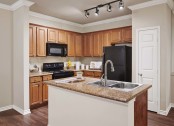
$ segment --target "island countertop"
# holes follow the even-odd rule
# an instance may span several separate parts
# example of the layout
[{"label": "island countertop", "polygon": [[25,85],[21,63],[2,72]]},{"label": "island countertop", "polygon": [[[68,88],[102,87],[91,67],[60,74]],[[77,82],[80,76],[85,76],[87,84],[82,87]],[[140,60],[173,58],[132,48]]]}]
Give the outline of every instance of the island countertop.
[{"label": "island countertop", "polygon": [[98,81],[100,79],[85,77],[85,80],[81,82],[65,83],[60,83],[61,80],[63,80],[65,79],[53,80],[43,82],[49,85],[54,86],[61,88],[70,90],[82,93],[87,94],[104,98],[112,100],[124,102],[128,102],[140,94],[152,87],[152,85],[148,84],[144,84],[141,86],[131,91],[125,91],[114,88],[100,86],[88,84],[90,82]]}]

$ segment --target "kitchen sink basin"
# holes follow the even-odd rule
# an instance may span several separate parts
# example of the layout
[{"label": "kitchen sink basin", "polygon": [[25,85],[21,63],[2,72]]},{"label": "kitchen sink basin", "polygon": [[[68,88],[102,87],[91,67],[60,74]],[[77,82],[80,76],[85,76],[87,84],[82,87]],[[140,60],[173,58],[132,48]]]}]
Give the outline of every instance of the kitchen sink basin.
[{"label": "kitchen sink basin", "polygon": [[[133,90],[138,87],[142,86],[142,84],[132,83],[128,82],[124,82],[111,80],[107,80],[106,88],[107,87],[117,89],[126,91],[130,91]],[[92,82],[88,83],[88,84],[100,86],[103,86],[103,81],[102,83],[99,79],[99,81]]]},{"label": "kitchen sink basin", "polygon": [[131,89],[135,88],[139,86],[138,84],[126,83],[119,83],[111,85],[108,87],[114,88],[127,89]]}]

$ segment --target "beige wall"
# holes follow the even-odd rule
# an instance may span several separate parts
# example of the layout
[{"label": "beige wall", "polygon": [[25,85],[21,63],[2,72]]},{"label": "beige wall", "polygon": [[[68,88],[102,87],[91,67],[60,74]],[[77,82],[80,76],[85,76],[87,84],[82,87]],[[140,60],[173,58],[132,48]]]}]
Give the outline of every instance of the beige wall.
[{"label": "beige wall", "polygon": [[160,93],[160,100],[161,98],[160,105],[160,109],[165,111],[168,106],[170,101],[170,84],[171,64],[171,20],[171,11],[167,5],[165,4],[161,4],[163,5],[159,5],[146,8],[134,11],[133,10],[132,16],[133,36],[133,81],[136,81],[136,72],[135,74],[136,68],[136,29],[143,28],[147,27],[160,26],[161,33],[160,31],[161,36],[160,37],[161,41],[160,47],[161,45],[160,52],[160,65],[161,63],[160,72],[161,72],[160,79],[160,84],[161,88]]},{"label": "beige wall", "polygon": [[14,105],[20,109],[21,109],[21,113],[24,114],[29,110],[29,52],[29,24],[28,20],[29,22],[28,16],[29,18],[28,11],[29,13],[29,8],[25,6],[23,6],[13,12],[13,54],[13,105]]},{"label": "beige wall", "polygon": [[106,23],[98,25],[84,27],[83,31],[84,33],[89,32],[97,31],[110,29],[122,27],[129,26],[133,25],[132,24],[132,19],[128,19],[124,20],[117,21],[110,23]]},{"label": "beige wall", "polygon": [[1,16],[0,23],[0,55],[1,59],[0,68],[0,108],[3,107],[7,106],[12,104],[12,37],[13,39],[12,32],[12,12],[6,10],[0,9],[0,18]]}]

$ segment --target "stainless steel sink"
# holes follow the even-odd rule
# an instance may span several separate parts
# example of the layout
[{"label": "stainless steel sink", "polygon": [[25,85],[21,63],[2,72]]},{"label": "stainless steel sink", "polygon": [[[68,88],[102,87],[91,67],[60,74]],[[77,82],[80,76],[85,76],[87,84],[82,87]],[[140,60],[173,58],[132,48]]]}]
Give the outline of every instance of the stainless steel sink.
[{"label": "stainless steel sink", "polygon": [[126,83],[119,83],[111,85],[108,87],[114,88],[127,89],[131,89],[135,88],[139,86],[138,84]]},{"label": "stainless steel sink", "polygon": [[[126,82],[124,82],[111,80],[107,80],[106,88],[107,87],[117,89],[126,91],[130,91],[135,89],[143,85],[141,84]],[[88,84],[100,86],[103,86],[103,84],[100,80],[98,81],[92,82],[88,83]]]}]

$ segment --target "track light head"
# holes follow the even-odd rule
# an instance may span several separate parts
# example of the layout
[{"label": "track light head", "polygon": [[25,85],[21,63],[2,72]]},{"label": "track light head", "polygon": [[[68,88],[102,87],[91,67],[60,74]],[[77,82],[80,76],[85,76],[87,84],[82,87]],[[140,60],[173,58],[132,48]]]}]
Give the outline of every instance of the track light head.
[{"label": "track light head", "polygon": [[107,9],[108,12],[111,12],[112,11],[112,7],[111,4],[108,4]]},{"label": "track light head", "polygon": [[97,6],[96,9],[95,16],[98,16],[99,14],[99,10]]},{"label": "track light head", "polygon": [[120,0],[119,5],[120,10],[124,9],[124,4],[122,0]]},{"label": "track light head", "polygon": [[85,16],[88,18],[90,14],[89,13],[88,11],[85,11]]}]

